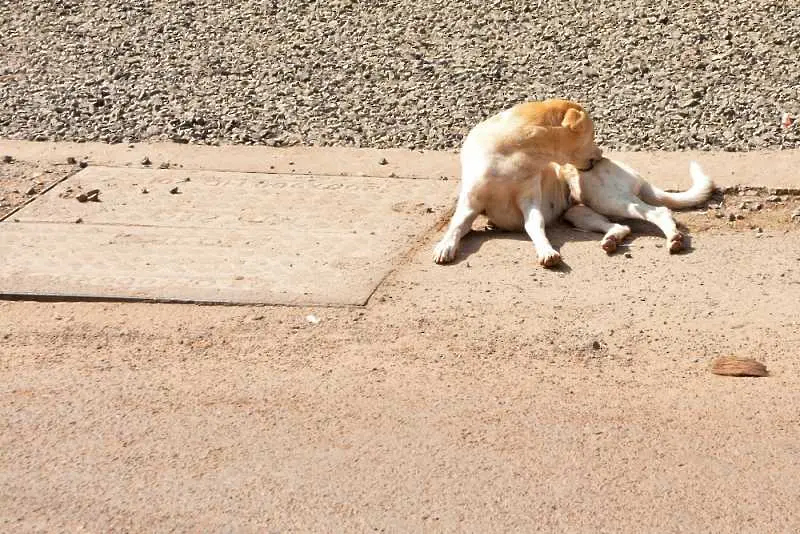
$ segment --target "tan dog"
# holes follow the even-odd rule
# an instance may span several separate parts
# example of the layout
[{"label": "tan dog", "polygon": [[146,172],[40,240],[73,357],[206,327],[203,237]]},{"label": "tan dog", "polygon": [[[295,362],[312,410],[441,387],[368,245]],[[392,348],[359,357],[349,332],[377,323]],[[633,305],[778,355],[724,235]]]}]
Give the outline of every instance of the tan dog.
[{"label": "tan dog", "polygon": [[600,245],[607,253],[613,252],[631,231],[630,227],[609,221],[608,217],[619,219],[639,219],[648,221],[658,226],[667,238],[669,251],[674,254],[684,248],[684,236],[678,231],[670,208],[677,209],[693,207],[707,200],[713,192],[714,184],[695,161],[690,163],[690,174],[693,184],[687,191],[676,193],[665,192],[644,180],[638,173],[620,162],[605,158],[595,164],[591,170],[582,171],[571,165],[560,166],[558,173],[562,182],[568,184],[572,201],[580,204],[566,210],[564,218],[579,229],[605,233]]},{"label": "tan dog", "polygon": [[448,263],[454,259],[460,240],[470,231],[472,223],[479,214],[486,214],[495,226],[507,230],[525,230],[532,239],[540,264],[550,267],[560,262],[560,254],[553,249],[545,233],[545,224],[560,216],[569,206],[568,188],[559,178],[557,164],[573,164],[578,169],[589,169],[603,154],[594,141],[593,123],[581,106],[565,99],[521,104],[493,116],[474,127],[465,139],[461,152],[462,179],[460,192],[455,211],[447,231],[434,250],[435,263]]}]

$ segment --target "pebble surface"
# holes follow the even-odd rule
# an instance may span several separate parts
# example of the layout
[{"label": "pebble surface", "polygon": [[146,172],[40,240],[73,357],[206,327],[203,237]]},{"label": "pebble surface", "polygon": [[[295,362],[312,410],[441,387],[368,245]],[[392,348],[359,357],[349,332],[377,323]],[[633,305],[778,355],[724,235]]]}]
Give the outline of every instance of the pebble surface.
[{"label": "pebble surface", "polygon": [[487,116],[521,101],[554,97],[572,98],[586,105],[597,122],[597,140],[607,149],[648,150],[743,150],[800,148],[800,120],[787,128],[780,124],[784,113],[800,117],[800,4],[797,0],[660,2],[519,0],[421,1],[416,0],[236,1],[180,0],[117,2],[108,0],[0,2],[0,137],[18,139],[123,142],[166,140],[206,144],[323,145],[456,150],[470,127]]}]

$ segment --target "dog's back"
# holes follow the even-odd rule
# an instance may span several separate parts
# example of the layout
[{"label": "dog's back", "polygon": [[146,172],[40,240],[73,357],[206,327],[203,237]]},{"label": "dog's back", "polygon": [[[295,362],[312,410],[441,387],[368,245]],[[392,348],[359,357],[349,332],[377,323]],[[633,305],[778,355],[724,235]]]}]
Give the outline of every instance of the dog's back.
[{"label": "dog's back", "polygon": [[566,100],[553,99],[539,102],[530,102],[522,103],[494,115],[475,126],[469,133],[464,142],[461,153],[479,152],[496,156],[509,156],[520,153],[530,156],[538,155],[547,161],[555,161],[559,163],[572,163],[579,167],[587,167],[588,160],[599,159],[601,152],[594,142],[594,127],[591,118],[579,104]]}]

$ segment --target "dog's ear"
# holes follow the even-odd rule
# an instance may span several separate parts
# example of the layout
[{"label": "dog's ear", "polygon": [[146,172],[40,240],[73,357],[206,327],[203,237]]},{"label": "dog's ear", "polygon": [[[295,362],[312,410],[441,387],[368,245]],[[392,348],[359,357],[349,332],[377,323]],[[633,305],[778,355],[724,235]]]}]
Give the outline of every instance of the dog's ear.
[{"label": "dog's ear", "polygon": [[576,132],[580,132],[585,130],[589,123],[587,114],[584,111],[573,108],[569,108],[566,112],[562,121],[562,126]]}]

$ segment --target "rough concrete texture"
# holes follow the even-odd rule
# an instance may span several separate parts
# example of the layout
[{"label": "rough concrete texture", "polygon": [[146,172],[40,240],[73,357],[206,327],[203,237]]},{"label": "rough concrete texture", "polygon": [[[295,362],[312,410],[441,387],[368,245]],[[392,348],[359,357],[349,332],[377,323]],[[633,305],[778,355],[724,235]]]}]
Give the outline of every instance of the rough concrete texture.
[{"label": "rough concrete texture", "polygon": [[[445,181],[343,176],[321,176],[90,167],[62,182],[2,224],[0,294],[5,296],[110,298],[213,303],[362,305],[402,255],[414,247],[421,236],[443,221],[452,203],[452,187]],[[94,191],[94,200],[86,199]]]}]

